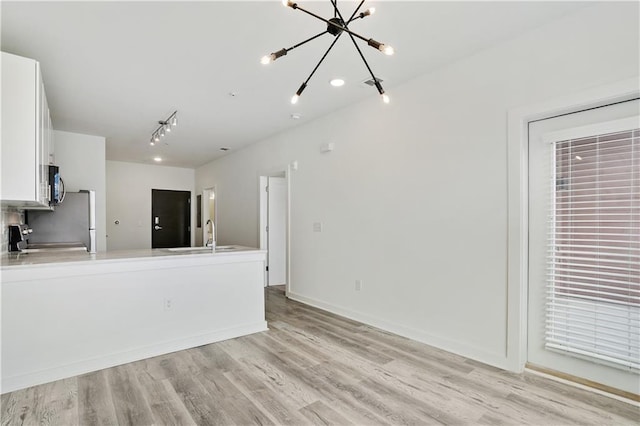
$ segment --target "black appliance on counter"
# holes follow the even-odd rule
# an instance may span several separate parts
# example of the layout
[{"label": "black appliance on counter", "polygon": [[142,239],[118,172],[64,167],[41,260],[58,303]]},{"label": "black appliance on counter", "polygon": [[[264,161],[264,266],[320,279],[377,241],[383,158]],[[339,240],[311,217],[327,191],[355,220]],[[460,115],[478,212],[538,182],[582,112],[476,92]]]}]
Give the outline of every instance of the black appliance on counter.
[{"label": "black appliance on counter", "polygon": [[26,225],[15,225],[9,225],[9,252],[20,252],[26,247],[27,243],[28,234],[33,231]]}]

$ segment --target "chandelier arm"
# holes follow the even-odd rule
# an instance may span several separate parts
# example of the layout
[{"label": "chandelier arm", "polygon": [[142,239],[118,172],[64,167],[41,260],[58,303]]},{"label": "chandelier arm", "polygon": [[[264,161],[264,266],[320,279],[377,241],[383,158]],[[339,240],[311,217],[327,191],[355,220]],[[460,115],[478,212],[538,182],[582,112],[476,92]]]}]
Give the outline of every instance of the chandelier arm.
[{"label": "chandelier arm", "polygon": [[317,70],[328,54],[334,46],[340,37],[341,33],[336,36],[334,40],[329,47],[320,60],[304,83],[305,87],[309,81]]},{"label": "chandelier arm", "polygon": [[365,58],[355,39],[349,34],[352,41],[354,45],[365,65],[373,79],[374,82],[378,83],[378,79],[377,79]]},{"label": "chandelier arm", "polygon": [[350,30],[344,26],[338,24],[330,21],[322,17],[299,6],[297,6],[296,9],[301,11],[322,21],[328,24],[352,35],[364,41],[368,42],[368,39]]},{"label": "chandelier arm", "polygon": [[320,33],[293,46],[289,48],[285,49],[288,52],[311,41],[323,35],[328,33],[328,31],[326,29],[325,31]]},{"label": "chandelier arm", "polygon": [[345,24],[346,25],[347,25],[356,19],[360,18],[360,16],[356,17],[355,17],[358,12],[362,6],[365,1],[366,0],[361,0],[361,1],[349,19]]},{"label": "chandelier arm", "polygon": [[346,22],[343,18],[341,14],[341,13],[337,7],[337,0],[331,0],[329,1],[333,4],[335,11],[342,22],[343,23],[343,27],[346,28]]}]

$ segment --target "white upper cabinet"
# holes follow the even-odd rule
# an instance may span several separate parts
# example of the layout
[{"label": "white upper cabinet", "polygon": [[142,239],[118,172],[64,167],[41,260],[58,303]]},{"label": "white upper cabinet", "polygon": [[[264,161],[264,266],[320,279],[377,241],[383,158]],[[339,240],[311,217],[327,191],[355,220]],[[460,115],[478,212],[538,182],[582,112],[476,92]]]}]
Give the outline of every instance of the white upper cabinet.
[{"label": "white upper cabinet", "polygon": [[22,207],[48,207],[49,201],[48,165],[50,161],[50,151],[52,132],[50,116],[41,76],[38,61],[2,52],[1,71],[2,120],[0,145],[1,169],[1,190],[0,195],[3,205]]}]

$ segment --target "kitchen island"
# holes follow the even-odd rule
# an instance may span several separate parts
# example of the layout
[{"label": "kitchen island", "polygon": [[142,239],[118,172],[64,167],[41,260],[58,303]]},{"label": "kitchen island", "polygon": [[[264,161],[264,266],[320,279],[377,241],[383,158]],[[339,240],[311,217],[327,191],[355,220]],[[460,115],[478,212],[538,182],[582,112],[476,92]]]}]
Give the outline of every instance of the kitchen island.
[{"label": "kitchen island", "polygon": [[1,283],[2,309],[2,393],[146,358],[266,330],[264,307],[264,277],[266,252],[241,246],[234,246],[215,252],[199,249],[165,249],[116,251],[93,254],[78,252],[7,254],[2,255]]}]

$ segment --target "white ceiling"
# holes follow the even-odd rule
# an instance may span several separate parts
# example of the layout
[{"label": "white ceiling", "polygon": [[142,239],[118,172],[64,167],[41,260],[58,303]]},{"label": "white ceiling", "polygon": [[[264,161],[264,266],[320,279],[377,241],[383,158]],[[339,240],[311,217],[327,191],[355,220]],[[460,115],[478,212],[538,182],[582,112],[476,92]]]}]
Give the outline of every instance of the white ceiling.
[{"label": "white ceiling", "polygon": [[[348,37],[343,35],[314,76],[295,107],[288,101],[311,71],[334,38],[327,34],[265,67],[258,62],[263,55],[290,46],[324,30],[326,25],[310,16],[281,5],[280,1],[140,2],[1,2],[1,50],[40,60],[55,129],[107,137],[107,159],[148,163],[157,155],[163,156],[163,165],[197,167],[225,154],[218,149],[229,146],[232,151],[371,96],[378,97],[376,90],[360,83],[370,76]],[[396,55],[388,57],[361,42],[360,47],[376,75],[381,76],[393,103],[380,108],[394,108],[392,88],[417,76],[585,7],[585,2],[435,2],[367,1],[364,7],[376,6],[376,15],[351,23],[350,30],[395,46]],[[154,148],[148,141],[159,120],[168,116],[178,109],[179,126]],[[298,4],[327,18],[334,16],[329,0],[306,2],[302,0]],[[359,2],[339,0],[343,15],[349,15]],[[327,82],[336,75],[346,79],[346,86],[334,89]],[[301,113],[302,119],[291,120],[291,113]]]}]

